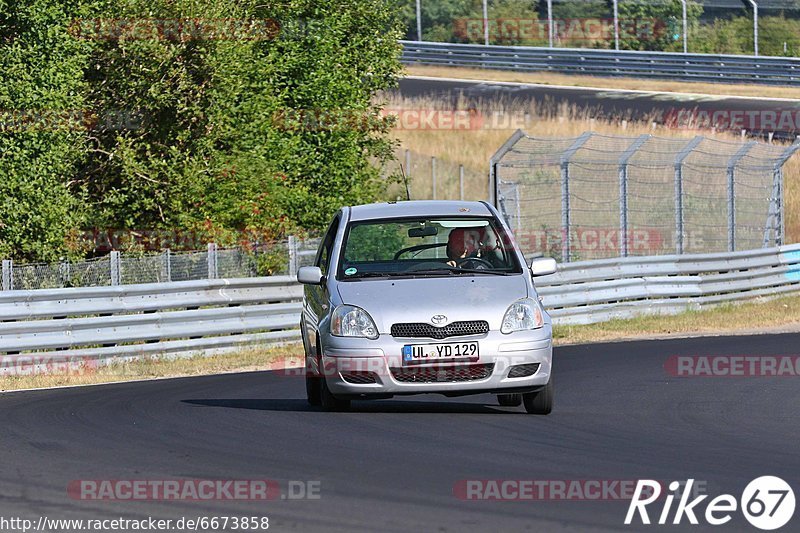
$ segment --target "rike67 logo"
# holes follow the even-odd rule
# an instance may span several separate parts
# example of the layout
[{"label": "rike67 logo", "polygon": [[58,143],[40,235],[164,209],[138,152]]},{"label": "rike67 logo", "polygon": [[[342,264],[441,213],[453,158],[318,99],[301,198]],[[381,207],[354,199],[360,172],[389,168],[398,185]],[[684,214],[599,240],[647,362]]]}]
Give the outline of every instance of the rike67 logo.
[{"label": "rike67 logo", "polygon": [[[739,508],[750,524],[761,530],[775,530],[787,524],[794,514],[795,506],[795,495],[790,485],[780,478],[773,476],[762,476],[751,481],[744,490],[739,501],[731,494],[722,494],[711,499],[705,506],[705,511],[701,513],[701,504],[709,495],[699,495],[690,501],[694,479],[689,479],[685,484],[685,490],[681,490],[683,483],[676,481],[671,482],[656,523],[662,525],[670,523],[674,525],[681,524],[684,517],[690,524],[699,525],[698,515],[711,525],[722,525],[728,523]],[[651,520],[647,507],[661,498],[662,485],[656,480],[639,480],[625,518],[625,525],[633,524],[637,515],[642,524],[649,525]],[[672,507],[677,494],[679,499],[673,514]]]}]

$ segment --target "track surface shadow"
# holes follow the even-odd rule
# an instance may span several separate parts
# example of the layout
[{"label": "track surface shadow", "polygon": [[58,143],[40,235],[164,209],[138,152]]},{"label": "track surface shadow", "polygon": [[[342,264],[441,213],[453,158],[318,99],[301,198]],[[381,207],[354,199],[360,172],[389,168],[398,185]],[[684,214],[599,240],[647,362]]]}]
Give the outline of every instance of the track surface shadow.
[{"label": "track surface shadow", "polygon": [[[477,403],[464,403],[449,401],[414,401],[392,400],[376,400],[372,401],[353,401],[349,412],[380,413],[404,413],[481,414],[525,414],[523,408],[503,408]],[[320,408],[311,406],[303,399],[268,398],[258,399],[236,398],[225,398],[221,399],[184,399],[181,403],[210,407],[271,411],[312,412],[323,412]]]}]

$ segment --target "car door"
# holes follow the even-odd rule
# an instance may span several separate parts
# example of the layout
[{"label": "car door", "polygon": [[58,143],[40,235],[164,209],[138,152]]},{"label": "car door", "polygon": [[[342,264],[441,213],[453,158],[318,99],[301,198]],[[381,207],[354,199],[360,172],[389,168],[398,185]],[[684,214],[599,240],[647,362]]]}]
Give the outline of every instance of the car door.
[{"label": "car door", "polygon": [[[330,300],[327,283],[317,285],[304,285],[304,308],[303,313],[304,327],[308,341],[308,348],[315,353],[316,349],[319,323],[329,311]],[[315,266],[319,267],[324,276],[328,276],[329,270],[336,267],[331,264],[331,257],[336,236],[342,215],[336,214],[320,244],[315,260]]]}]

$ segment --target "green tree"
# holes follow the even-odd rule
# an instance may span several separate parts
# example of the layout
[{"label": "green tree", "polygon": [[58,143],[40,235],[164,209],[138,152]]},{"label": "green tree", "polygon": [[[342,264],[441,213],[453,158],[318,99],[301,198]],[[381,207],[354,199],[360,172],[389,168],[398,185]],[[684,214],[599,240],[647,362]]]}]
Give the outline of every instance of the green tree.
[{"label": "green tree", "polygon": [[76,41],[68,34],[68,21],[81,12],[72,2],[54,2],[50,0],[0,0],[0,177],[0,257],[16,259],[55,260],[71,253],[70,236],[81,225],[85,211],[81,189],[75,185],[76,167],[84,156],[84,143],[87,116],[83,98],[85,84],[83,74],[88,58],[89,48],[86,43]]},{"label": "green tree", "polygon": [[[682,49],[682,3],[678,0],[665,0],[658,2],[647,2],[639,0],[625,0],[618,3],[618,9],[620,24],[620,48],[632,50],[661,51]],[[687,20],[689,25],[694,25],[702,14],[703,8],[698,2],[687,1]]]}]

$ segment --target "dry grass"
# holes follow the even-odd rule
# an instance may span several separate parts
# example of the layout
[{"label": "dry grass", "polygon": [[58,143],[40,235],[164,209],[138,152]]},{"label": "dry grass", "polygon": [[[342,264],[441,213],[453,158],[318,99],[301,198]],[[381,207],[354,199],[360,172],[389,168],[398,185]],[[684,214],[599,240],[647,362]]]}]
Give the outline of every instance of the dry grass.
[{"label": "dry grass", "polygon": [[[502,99],[477,103],[464,101],[453,103],[446,99],[428,98],[411,99],[394,96],[385,99],[387,108],[404,109],[478,110],[483,117],[494,117],[501,113],[513,120],[496,120],[501,126],[512,125],[512,127],[484,127],[472,129],[395,129],[393,135],[399,143],[398,162],[405,163],[404,149],[412,152],[412,168],[408,170],[413,198],[426,199],[432,197],[430,162],[432,156],[437,157],[437,199],[458,199],[458,164],[465,166],[465,200],[478,200],[487,198],[488,160],[518,127],[537,137],[575,137],[586,131],[616,135],[635,136],[647,133],[662,137],[689,138],[701,134],[728,141],[741,141],[741,136],[732,132],[689,129],[677,129],[657,124],[649,118],[644,121],[627,121],[619,119],[598,119],[596,110],[560,103],[531,101],[522,107],[520,103]],[[800,242],[800,156],[795,156],[785,165],[786,207],[786,242]],[[390,190],[391,197],[401,197],[405,194],[399,185]]]},{"label": "dry grass", "polygon": [[614,320],[596,324],[576,326],[555,326],[554,331],[554,343],[559,344],[567,344],[609,341],[646,336],[714,334],[735,333],[757,333],[765,330],[794,329],[800,326],[800,296],[795,295],[776,299],[724,305],[700,311],[690,311],[670,316],[659,316],[653,315],[623,320]]},{"label": "dry grass", "polygon": [[661,80],[652,80],[629,78],[602,77],[533,72],[529,73],[457,67],[415,66],[406,66],[406,74],[412,76],[446,77],[498,81],[518,82],[535,84],[589,87],[666,92],[697,93],[711,95],[721,95],[800,99],[800,89],[792,87],[782,87],[742,84],[732,84]]},{"label": "dry grass", "polygon": [[20,375],[10,375],[0,376],[0,390],[4,391],[34,388],[45,388],[117,382],[122,381],[205,375],[236,372],[267,370],[284,360],[291,364],[302,359],[302,344],[291,344],[285,346],[266,349],[250,349],[224,354],[205,356],[199,355],[186,358],[151,358],[120,362],[97,367],[84,365],[69,371],[40,374],[27,373]]}]

